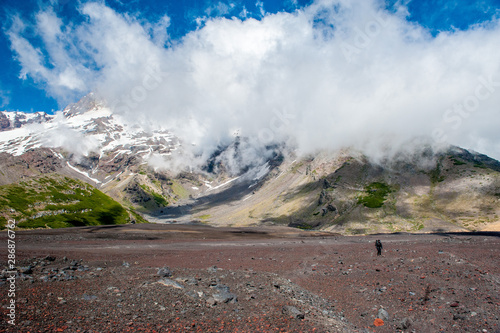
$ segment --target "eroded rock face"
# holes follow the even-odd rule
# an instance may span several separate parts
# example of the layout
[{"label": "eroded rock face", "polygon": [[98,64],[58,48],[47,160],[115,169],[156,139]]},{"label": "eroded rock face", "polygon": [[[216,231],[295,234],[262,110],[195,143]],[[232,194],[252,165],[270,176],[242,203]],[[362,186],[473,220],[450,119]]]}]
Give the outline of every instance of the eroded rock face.
[{"label": "eroded rock face", "polygon": [[25,163],[27,168],[33,168],[37,169],[40,173],[46,173],[55,172],[62,167],[61,161],[51,150],[47,149],[36,149],[38,150],[29,151],[21,156],[20,160]]},{"label": "eroded rock face", "polygon": [[9,119],[2,113],[0,113],[0,131],[3,131],[10,128],[11,125]]},{"label": "eroded rock face", "polygon": [[130,201],[134,203],[141,204],[152,200],[151,196],[141,188],[139,184],[135,182],[131,182],[126,188],[125,191],[130,197]]},{"label": "eroded rock face", "polygon": [[15,156],[5,153],[0,153],[0,185],[4,185],[34,176],[36,177],[42,174],[46,174],[58,172],[62,169],[64,161],[58,158],[52,149],[40,148],[38,149],[31,150],[20,156]]}]

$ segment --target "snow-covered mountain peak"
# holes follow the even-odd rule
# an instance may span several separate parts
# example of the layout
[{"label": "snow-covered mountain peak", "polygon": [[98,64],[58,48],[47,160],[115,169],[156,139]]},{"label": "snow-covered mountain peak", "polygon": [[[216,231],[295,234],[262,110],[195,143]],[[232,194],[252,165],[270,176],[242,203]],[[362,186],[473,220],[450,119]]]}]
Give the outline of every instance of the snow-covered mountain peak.
[{"label": "snow-covered mountain peak", "polygon": [[64,115],[68,118],[70,118],[74,116],[83,114],[93,110],[103,109],[106,103],[102,100],[98,98],[95,94],[91,92],[82,98],[77,102],[69,105],[62,111]]},{"label": "snow-covered mountain peak", "polygon": [[0,112],[0,126],[2,130],[0,134],[0,152],[5,152],[17,156],[21,155],[31,149],[44,147],[61,148],[67,152],[82,155],[86,155],[91,152],[98,153],[102,157],[109,154],[134,154],[142,158],[146,158],[152,154],[168,155],[179,143],[174,136],[166,129],[138,124],[112,112],[104,103],[97,100],[91,93],[78,102],[53,115],[42,113]]},{"label": "snow-covered mountain peak", "polygon": [[40,112],[28,113],[16,111],[0,111],[0,132],[7,131],[25,126],[31,124],[38,124],[46,122],[52,119],[55,117],[44,112]]}]

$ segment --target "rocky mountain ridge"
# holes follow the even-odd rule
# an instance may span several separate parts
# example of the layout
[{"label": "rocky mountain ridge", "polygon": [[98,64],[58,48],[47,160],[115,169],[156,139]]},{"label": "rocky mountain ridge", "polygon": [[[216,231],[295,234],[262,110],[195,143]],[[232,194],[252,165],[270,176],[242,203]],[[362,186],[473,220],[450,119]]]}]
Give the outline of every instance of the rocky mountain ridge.
[{"label": "rocky mountain ridge", "polygon": [[[0,118],[3,129],[0,133],[0,185],[17,184],[26,180],[53,175],[61,175],[93,185],[117,201],[130,211],[130,221],[139,215],[150,221],[165,223],[190,223],[194,221],[216,225],[237,226],[276,224],[309,229],[321,229],[350,234],[405,231],[410,232],[479,230],[498,227],[500,211],[500,162],[483,155],[456,147],[438,151],[424,146],[410,156],[400,156],[384,162],[375,162],[359,152],[349,149],[333,152],[322,151],[310,156],[296,156],[295,152],[282,145],[268,146],[264,161],[245,166],[236,174],[224,158],[229,156],[238,162],[246,139],[237,137],[232,145],[220,147],[201,169],[173,173],[162,161],[175,160],[184,146],[170,131],[155,124],[138,123],[114,113],[94,96],[90,95],[55,115],[2,112]],[[5,219],[10,216],[8,212],[2,212]]]}]

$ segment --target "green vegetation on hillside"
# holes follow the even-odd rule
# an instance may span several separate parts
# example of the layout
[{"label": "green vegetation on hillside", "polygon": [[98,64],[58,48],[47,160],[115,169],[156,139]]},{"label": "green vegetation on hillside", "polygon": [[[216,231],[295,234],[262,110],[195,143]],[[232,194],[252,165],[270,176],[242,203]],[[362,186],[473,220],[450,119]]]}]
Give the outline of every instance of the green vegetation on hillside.
[{"label": "green vegetation on hillside", "polygon": [[430,180],[432,184],[437,184],[435,183],[441,182],[445,180],[445,178],[441,173],[441,164],[438,162],[435,169],[431,170],[429,173]]},{"label": "green vegetation on hillside", "polygon": [[365,187],[365,193],[358,198],[358,204],[362,204],[366,207],[371,208],[378,208],[382,207],[386,199],[386,197],[392,190],[387,184],[379,182],[375,182],[370,184]]},{"label": "green vegetation on hillside", "polygon": [[207,220],[211,218],[211,215],[209,214],[202,214],[204,215],[196,216],[196,218],[201,220],[203,221]]},{"label": "green vegetation on hillside", "polygon": [[164,197],[160,194],[157,193],[148,186],[147,185],[141,184],[140,187],[148,194],[153,198],[157,205],[162,206],[167,206],[168,204],[168,203]]},{"label": "green vegetation on hillside", "polygon": [[118,203],[108,196],[88,184],[67,177],[55,176],[47,176],[42,178],[19,183],[0,186],[0,228],[4,228],[8,219],[15,219],[19,228],[30,228],[45,227],[56,228],[76,226],[122,224],[127,223],[129,218],[127,211]]},{"label": "green vegetation on hillside", "polygon": [[486,165],[479,161],[478,163],[477,161],[474,165],[475,168],[489,169],[488,168]]},{"label": "green vegetation on hillside", "polygon": [[165,198],[161,195],[154,192],[151,192],[151,194],[153,197],[156,203],[160,206],[167,206],[168,204],[168,203]]},{"label": "green vegetation on hillside", "polygon": [[130,212],[134,219],[135,219],[135,223],[150,223],[145,219],[139,214],[132,210]]},{"label": "green vegetation on hillside", "polygon": [[451,157],[451,159],[453,163],[453,165],[459,166],[460,165],[466,165],[466,163],[462,161],[457,158],[453,157]]},{"label": "green vegetation on hillside", "polygon": [[188,197],[189,195],[189,193],[178,181],[172,180],[172,183],[170,187],[173,193],[180,198],[182,198],[183,199]]}]

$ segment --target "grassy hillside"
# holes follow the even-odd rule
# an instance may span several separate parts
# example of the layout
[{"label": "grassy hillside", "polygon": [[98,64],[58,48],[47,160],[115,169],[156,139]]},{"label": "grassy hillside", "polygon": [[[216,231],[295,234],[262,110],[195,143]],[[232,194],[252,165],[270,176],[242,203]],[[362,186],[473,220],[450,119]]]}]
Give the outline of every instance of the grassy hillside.
[{"label": "grassy hillside", "polygon": [[0,186],[0,228],[4,228],[6,223],[10,219],[15,220],[19,228],[31,228],[44,227],[57,228],[74,226],[124,224],[128,222],[129,216],[126,210],[118,203],[100,191],[90,185],[74,179],[57,175],[50,175],[13,184]]}]

